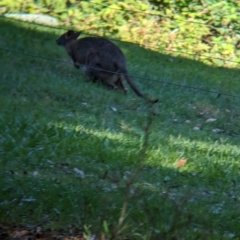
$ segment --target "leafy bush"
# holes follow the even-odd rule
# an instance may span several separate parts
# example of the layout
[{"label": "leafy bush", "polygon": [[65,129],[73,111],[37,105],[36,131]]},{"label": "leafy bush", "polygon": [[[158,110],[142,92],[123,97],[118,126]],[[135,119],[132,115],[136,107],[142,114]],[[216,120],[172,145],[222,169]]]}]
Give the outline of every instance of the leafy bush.
[{"label": "leafy bush", "polygon": [[196,0],[192,1],[186,0],[159,0],[151,1],[151,5],[148,1],[137,1],[131,0],[119,1],[115,0],[108,2],[101,0],[86,1],[72,0],[59,1],[55,0],[21,0],[17,1],[13,0],[1,0],[0,6],[5,6],[7,12],[45,13],[56,17],[61,21],[61,25],[77,29],[85,30],[88,34],[111,36],[136,43],[149,48],[175,55],[179,55],[201,60],[209,64],[213,64],[230,67],[235,67],[239,65],[233,62],[240,62],[240,52],[239,48],[240,36],[237,30],[237,25],[240,20],[239,9],[240,3],[234,0],[226,1],[220,1],[214,0],[208,1]]}]

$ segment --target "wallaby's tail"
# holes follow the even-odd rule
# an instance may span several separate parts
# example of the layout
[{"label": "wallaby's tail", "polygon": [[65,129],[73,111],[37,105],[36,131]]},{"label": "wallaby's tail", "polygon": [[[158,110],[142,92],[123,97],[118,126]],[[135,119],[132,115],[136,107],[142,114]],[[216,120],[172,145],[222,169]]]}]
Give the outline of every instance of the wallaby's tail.
[{"label": "wallaby's tail", "polygon": [[158,99],[151,99],[142,94],[136,86],[126,71],[124,74],[124,76],[125,78],[128,83],[132,89],[138,96],[143,98],[153,103],[159,102],[158,101]]}]

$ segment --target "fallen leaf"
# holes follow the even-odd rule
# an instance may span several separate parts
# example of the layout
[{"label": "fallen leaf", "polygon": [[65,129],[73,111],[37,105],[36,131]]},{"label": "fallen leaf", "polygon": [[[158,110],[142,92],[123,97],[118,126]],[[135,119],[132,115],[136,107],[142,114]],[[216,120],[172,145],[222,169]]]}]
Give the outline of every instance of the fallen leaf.
[{"label": "fallen leaf", "polygon": [[86,177],[85,176],[84,172],[81,170],[75,167],[74,169],[73,169],[76,174],[82,178]]},{"label": "fallen leaf", "polygon": [[212,129],[213,132],[218,133],[224,132],[223,131],[223,130],[216,128]]},{"label": "fallen leaf", "polygon": [[23,202],[33,202],[37,200],[31,197],[29,198],[24,198],[20,200]]},{"label": "fallen leaf", "polygon": [[210,118],[206,120],[207,123],[216,121],[218,119],[212,118]]},{"label": "fallen leaf", "polygon": [[115,107],[111,107],[111,110],[115,112],[117,112],[117,109]]},{"label": "fallen leaf", "polygon": [[175,164],[177,168],[180,168],[185,166],[187,162],[187,159],[181,158],[183,159],[178,160]]},{"label": "fallen leaf", "polygon": [[170,177],[169,176],[165,176],[164,181],[164,182],[168,182],[170,179]]},{"label": "fallen leaf", "polygon": [[50,160],[47,160],[47,163],[52,164],[54,164],[54,162]]}]

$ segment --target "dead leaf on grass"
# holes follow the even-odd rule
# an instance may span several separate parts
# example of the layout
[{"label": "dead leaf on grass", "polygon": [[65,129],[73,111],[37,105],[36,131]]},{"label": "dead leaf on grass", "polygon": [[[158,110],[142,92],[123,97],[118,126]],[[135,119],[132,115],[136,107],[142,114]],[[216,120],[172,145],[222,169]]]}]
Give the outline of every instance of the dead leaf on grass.
[{"label": "dead leaf on grass", "polygon": [[84,172],[81,170],[75,167],[73,170],[74,170],[74,171],[79,177],[84,178],[85,176]]},{"label": "dead leaf on grass", "polygon": [[206,120],[206,123],[214,122],[218,119],[212,118],[210,118]]},{"label": "dead leaf on grass", "polygon": [[37,200],[31,197],[29,198],[24,198],[20,200],[23,202],[33,202]]},{"label": "dead leaf on grass", "polygon": [[223,132],[223,130],[216,128],[215,128],[211,130],[215,133],[219,133]]},{"label": "dead leaf on grass", "polygon": [[185,166],[187,162],[187,159],[182,158],[182,159],[177,160],[175,163],[175,164],[177,168],[181,168]]},{"label": "dead leaf on grass", "polygon": [[192,129],[196,131],[202,130],[201,129],[202,126],[199,124],[198,124]]},{"label": "dead leaf on grass", "polygon": [[115,112],[117,112],[117,109],[115,107],[111,107],[111,110]]}]

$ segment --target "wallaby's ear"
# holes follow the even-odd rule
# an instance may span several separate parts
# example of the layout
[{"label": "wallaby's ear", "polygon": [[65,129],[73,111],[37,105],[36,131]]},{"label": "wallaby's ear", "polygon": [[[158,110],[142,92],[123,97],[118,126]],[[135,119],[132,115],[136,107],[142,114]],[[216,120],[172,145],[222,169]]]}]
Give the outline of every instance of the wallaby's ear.
[{"label": "wallaby's ear", "polygon": [[71,37],[74,33],[74,31],[72,30],[68,30],[65,35],[67,39],[68,38]]},{"label": "wallaby's ear", "polygon": [[72,38],[78,38],[78,35],[79,37],[82,32],[76,32],[72,30],[68,30],[65,35],[66,39],[67,39],[71,37]]}]

